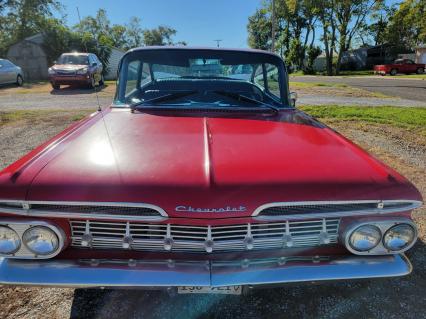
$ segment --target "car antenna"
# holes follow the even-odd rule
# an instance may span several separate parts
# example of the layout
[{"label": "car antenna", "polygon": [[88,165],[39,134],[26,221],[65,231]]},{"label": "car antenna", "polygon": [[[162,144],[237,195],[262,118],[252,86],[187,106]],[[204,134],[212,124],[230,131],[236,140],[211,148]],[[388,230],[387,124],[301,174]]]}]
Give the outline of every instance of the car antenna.
[{"label": "car antenna", "polygon": [[[98,107],[98,112],[102,113],[101,114],[102,121],[104,125],[106,132],[107,138],[112,149],[113,147],[112,141],[111,139],[107,125],[104,117],[103,110],[99,101],[98,90],[97,92],[96,84],[94,87],[97,101]],[[92,35],[94,42],[95,40],[95,45],[97,49],[98,47],[98,42],[93,32]],[[81,20],[79,10],[77,6],[78,19],[79,18],[80,24],[81,26]],[[112,150],[112,151],[114,158],[116,164],[117,162],[114,150]],[[86,42],[84,42],[85,50],[86,48],[86,53],[88,53]],[[120,178],[121,180],[121,175],[119,170],[117,166],[118,173],[119,172]]]},{"label": "car antenna", "polygon": [[[101,112],[103,119],[103,116],[101,104],[99,101],[98,88],[97,90],[96,83],[95,84],[94,88],[96,97],[96,101],[98,105],[98,112]],[[81,22],[80,11],[77,6],[77,12],[78,20],[80,23],[80,27],[82,27]],[[98,42],[95,37],[95,34],[92,34],[93,40],[95,41],[96,49],[98,46]],[[87,49],[87,45],[85,40],[83,43],[85,50],[86,48],[86,53],[90,53],[89,52]],[[83,40],[83,37],[82,38]],[[103,70],[102,71],[103,73]]]}]

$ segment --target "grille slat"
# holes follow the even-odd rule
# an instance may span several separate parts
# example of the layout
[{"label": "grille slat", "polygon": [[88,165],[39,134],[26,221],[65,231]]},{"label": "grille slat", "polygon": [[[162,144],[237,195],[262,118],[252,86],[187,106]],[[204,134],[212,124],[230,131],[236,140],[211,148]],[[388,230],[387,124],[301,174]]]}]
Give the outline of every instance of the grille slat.
[{"label": "grille slat", "polygon": [[276,223],[262,223],[219,226],[202,226],[154,224],[143,224],[131,222],[119,222],[77,221],[71,220],[72,240],[72,247],[83,248],[82,239],[85,234],[91,235],[92,241],[88,247],[102,249],[112,248],[117,249],[123,249],[124,238],[128,237],[132,239],[129,249],[145,251],[166,251],[165,245],[167,237],[172,240],[171,251],[180,251],[201,253],[206,251],[206,241],[210,239],[213,243],[213,251],[225,252],[230,251],[243,251],[247,249],[246,238],[251,237],[253,241],[252,249],[265,249],[284,248],[289,236],[292,242],[292,247],[302,247],[323,245],[320,239],[326,232],[329,244],[337,243],[339,219],[319,219],[307,221],[292,221]]}]

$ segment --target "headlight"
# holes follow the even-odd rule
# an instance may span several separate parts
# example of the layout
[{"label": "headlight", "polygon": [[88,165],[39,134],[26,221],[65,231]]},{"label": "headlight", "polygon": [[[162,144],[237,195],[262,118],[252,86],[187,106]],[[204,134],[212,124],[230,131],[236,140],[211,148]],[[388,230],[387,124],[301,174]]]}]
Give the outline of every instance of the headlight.
[{"label": "headlight", "polygon": [[4,226],[0,226],[0,254],[12,254],[19,250],[21,243],[20,239],[18,235],[15,231],[8,227]]},{"label": "headlight", "polygon": [[77,70],[77,74],[86,74],[88,72],[88,68],[86,66],[85,68]]},{"label": "headlight", "polygon": [[412,226],[407,224],[399,224],[389,229],[385,234],[383,239],[383,243],[386,248],[393,251],[397,251],[402,250],[410,245],[416,238],[416,232]]},{"label": "headlight", "polygon": [[49,68],[48,70],[48,74],[51,75],[55,74],[56,72],[53,68]]},{"label": "headlight", "polygon": [[371,250],[378,245],[381,239],[381,233],[379,228],[375,226],[371,225],[363,225],[354,230],[350,236],[349,240],[349,244],[354,250],[362,252]]},{"label": "headlight", "polygon": [[58,249],[59,245],[59,239],[55,232],[49,228],[44,226],[34,226],[25,231],[23,235],[23,241],[26,247],[32,252],[36,255],[49,255],[53,253]]}]

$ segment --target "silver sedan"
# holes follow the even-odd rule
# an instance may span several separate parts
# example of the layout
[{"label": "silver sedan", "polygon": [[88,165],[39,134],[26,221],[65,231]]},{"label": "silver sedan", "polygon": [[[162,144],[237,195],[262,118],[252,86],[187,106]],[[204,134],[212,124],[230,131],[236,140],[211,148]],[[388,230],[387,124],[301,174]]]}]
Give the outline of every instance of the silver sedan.
[{"label": "silver sedan", "polygon": [[4,59],[0,59],[0,84],[10,84],[15,83],[19,86],[23,85],[24,80],[23,73],[22,69],[18,66],[17,66],[8,60]]}]

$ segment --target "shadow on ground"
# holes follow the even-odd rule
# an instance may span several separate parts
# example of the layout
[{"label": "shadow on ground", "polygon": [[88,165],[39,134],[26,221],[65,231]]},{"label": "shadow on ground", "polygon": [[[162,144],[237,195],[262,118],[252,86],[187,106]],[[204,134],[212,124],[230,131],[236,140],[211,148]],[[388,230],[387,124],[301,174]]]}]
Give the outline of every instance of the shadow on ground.
[{"label": "shadow on ground", "polygon": [[181,295],[171,296],[165,292],[134,290],[109,290],[79,289],[75,290],[70,318],[172,318],[177,319],[186,318],[323,318],[426,318],[424,307],[426,303],[426,265],[425,261],[426,251],[425,245],[420,240],[407,256],[413,261],[414,270],[411,275],[399,278],[370,280],[295,286],[288,286],[281,288],[256,290],[247,295],[241,296],[207,295]]}]

